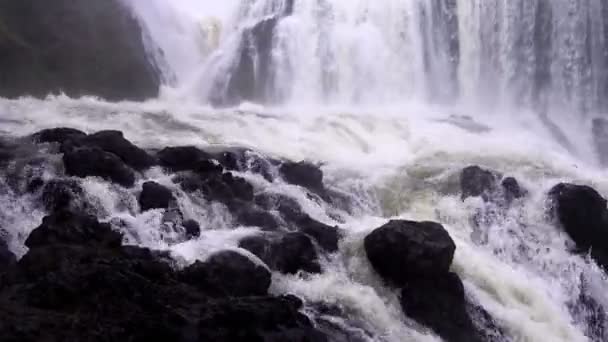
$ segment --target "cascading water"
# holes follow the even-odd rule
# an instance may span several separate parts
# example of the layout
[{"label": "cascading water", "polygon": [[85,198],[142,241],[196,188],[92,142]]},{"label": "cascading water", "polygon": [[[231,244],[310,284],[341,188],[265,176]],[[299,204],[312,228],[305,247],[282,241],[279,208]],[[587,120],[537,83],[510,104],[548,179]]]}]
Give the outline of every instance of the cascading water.
[{"label": "cascading water", "polygon": [[[322,161],[327,186],[345,195],[355,204],[350,213],[310,197],[303,188],[280,182],[271,182],[249,171],[238,174],[254,185],[256,193],[279,193],[296,200],[312,218],[346,230],[339,252],[324,259],[325,273],[306,277],[273,274],[272,292],[294,294],[306,300],[308,313],[348,332],[351,341],[433,341],[439,338],[402,314],[397,292],[383,284],[366,259],[362,238],[391,218],[441,221],[457,244],[453,269],[463,280],[468,300],[485,308],[504,332],[504,341],[608,341],[608,323],[598,312],[608,311],[608,278],[588,257],[572,252],[570,239],[546,217],[546,192],[560,180],[588,183],[608,195],[606,171],[599,168],[591,137],[590,120],[608,110],[605,95],[608,87],[608,4],[602,0],[223,0],[126,0],[145,27],[150,55],[162,67],[165,83],[160,99],[141,103],[108,103],[91,98],[0,99],[2,134],[25,135],[46,127],[69,126],[85,130],[118,129],[139,146],[154,148],[170,145],[245,146],[272,156]],[[93,177],[82,182],[87,196],[105,221],[123,220],[129,228],[122,228],[131,243],[168,251],[187,262],[204,259],[215,250],[237,247],[238,239],[258,231],[257,227],[236,227],[226,208],[186,194],[160,169],[152,169],[143,176],[173,188],[180,210],[203,224],[202,238],[175,244],[158,234],[162,212],[137,213],[133,203],[137,190],[125,190]],[[461,168],[474,163],[515,176],[530,193],[503,213],[479,198],[461,199],[454,187]],[[44,215],[31,198],[6,189],[0,199],[6,210],[0,223],[11,235],[11,249],[21,256],[25,251],[23,241]],[[480,235],[472,213],[491,213]],[[317,304],[340,307],[340,314],[322,313]],[[0,187],[8,189],[13,175],[8,173]],[[44,178],[61,171],[46,165]],[[12,173],[33,172],[23,166]],[[583,298],[593,298],[593,308]]]}]

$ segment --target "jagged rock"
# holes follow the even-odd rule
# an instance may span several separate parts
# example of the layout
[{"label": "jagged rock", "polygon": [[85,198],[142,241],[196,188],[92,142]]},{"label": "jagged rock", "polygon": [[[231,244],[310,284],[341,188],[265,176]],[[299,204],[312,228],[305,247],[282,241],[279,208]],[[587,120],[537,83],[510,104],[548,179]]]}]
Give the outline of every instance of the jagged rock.
[{"label": "jagged rock", "polygon": [[58,211],[44,218],[42,224],[32,232],[26,240],[25,245],[30,248],[35,248],[48,245],[62,244],[73,244],[87,246],[92,246],[99,245],[113,247],[119,246],[122,241],[122,235],[112,230],[110,224],[100,223],[92,216],[74,213],[69,211]]},{"label": "jagged rock", "polygon": [[405,283],[401,293],[401,303],[404,313],[421,324],[429,327],[447,342],[481,342],[485,341],[473,323],[467,311],[463,285],[459,277],[452,272],[429,278],[412,278]]},{"label": "jagged rock", "polygon": [[549,196],[552,212],[563,228],[576,244],[579,249],[584,252],[591,250],[592,257],[604,268],[608,268],[608,216],[607,201],[594,189],[588,186],[560,183],[552,188],[549,192]]},{"label": "jagged rock", "polygon": [[186,234],[186,238],[189,239],[197,238],[200,236],[201,232],[201,228],[199,223],[194,220],[190,219],[188,220],[183,221],[182,226],[184,227]]},{"label": "jagged rock", "polygon": [[144,183],[142,187],[142,191],[139,197],[139,203],[142,211],[145,211],[153,209],[167,209],[172,201],[176,201],[170,189],[164,186],[154,182],[149,181]]},{"label": "jagged rock", "polygon": [[33,140],[40,143],[56,143],[63,144],[68,141],[73,140],[80,140],[86,137],[87,134],[79,130],[72,128],[63,127],[59,128],[46,129],[32,135]]},{"label": "jagged rock", "polygon": [[364,240],[364,246],[368,257],[373,267],[382,278],[397,285],[405,285],[409,280],[421,277],[429,277],[446,274],[450,268],[456,247],[452,239],[441,224],[433,222],[417,222],[401,220],[391,220],[386,224],[370,233]]},{"label": "jagged rock", "polygon": [[104,151],[98,148],[85,147],[64,153],[63,160],[66,172],[69,175],[80,177],[97,176],[109,181],[111,181],[126,187],[132,187],[135,180],[134,172],[130,168],[124,164],[122,160],[115,155]]},{"label": "jagged rock", "polygon": [[119,131],[100,131],[80,140],[80,143],[89,146],[94,146],[116,155],[127,165],[136,170],[141,171],[151,167],[156,163],[155,159],[144,150],[136,146],[126,139],[124,137],[123,133]]},{"label": "jagged rock", "polygon": [[323,174],[319,167],[308,162],[285,162],[280,166],[279,171],[281,175],[288,183],[301,186],[308,189],[313,192],[323,192],[324,188],[323,181]]},{"label": "jagged rock", "polygon": [[180,274],[180,279],[185,282],[203,290],[205,293],[217,296],[259,296],[266,295],[271,282],[271,273],[264,267],[255,263],[245,256],[239,253],[232,251],[223,251],[213,255],[207,260],[203,262],[198,261],[183,270]]},{"label": "jagged rock", "polygon": [[260,235],[245,238],[239,242],[239,247],[249,251],[258,257],[268,265],[271,269],[288,274],[294,274],[300,271],[311,273],[320,273],[321,269],[318,260],[318,255],[310,238],[306,234],[294,232],[283,235]]},{"label": "jagged rock", "polygon": [[126,99],[139,100],[157,97],[160,84],[160,74],[148,57],[144,44],[142,31],[137,21],[122,1],[116,0],[93,2],[86,0],[56,0],[51,7],[45,0],[22,0],[18,1],[0,1],[0,66],[0,97],[16,97],[28,95],[43,97],[50,93],[64,93],[72,97],[94,95],[113,101]]},{"label": "jagged rock", "polygon": [[181,146],[177,147],[167,147],[158,152],[157,157],[161,166],[174,172],[190,170],[196,170],[199,166],[201,162],[210,158],[210,155],[203,151],[193,146]]},{"label": "jagged rock", "polygon": [[78,182],[72,179],[53,179],[45,184],[42,193],[42,201],[47,211],[52,212],[73,207],[80,198],[84,195],[84,191]]}]

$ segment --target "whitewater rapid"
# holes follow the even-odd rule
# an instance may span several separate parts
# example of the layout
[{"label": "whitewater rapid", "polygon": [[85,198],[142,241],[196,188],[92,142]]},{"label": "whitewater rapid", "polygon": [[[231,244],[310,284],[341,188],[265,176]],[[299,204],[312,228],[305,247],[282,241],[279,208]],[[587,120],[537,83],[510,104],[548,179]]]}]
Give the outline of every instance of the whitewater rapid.
[{"label": "whitewater rapid", "polygon": [[[119,129],[136,145],[151,149],[182,145],[247,147],[269,156],[321,162],[326,186],[349,197],[355,206],[349,213],[310,198],[301,188],[279,181],[271,183],[258,175],[238,172],[260,191],[280,193],[295,199],[312,218],[345,229],[339,253],[323,256],[325,273],[303,277],[274,274],[271,291],[278,294],[292,293],[305,299],[307,314],[319,316],[318,303],[338,306],[344,315],[321,314],[361,341],[439,341],[432,332],[403,316],[396,291],[385,286],[369,264],[363,246],[363,237],[392,218],[436,221],[443,224],[457,245],[452,270],[462,278],[469,300],[486,308],[512,342],[550,342],[604,341],[608,338],[586,328],[587,313],[579,300],[582,295],[591,297],[607,311],[608,278],[591,260],[573,252],[572,241],[547,218],[546,193],[554,184],[565,181],[591,185],[608,196],[608,173],[599,164],[591,134],[591,119],[604,113],[603,92],[608,86],[604,14],[606,10],[601,0],[445,0],[322,0],[296,1],[292,12],[279,20],[271,40],[273,76],[258,87],[269,88],[269,100],[218,109],[207,104],[217,82],[231,76],[245,31],[288,10],[288,0],[146,0],[125,0],[145,28],[148,51],[164,73],[160,98],[141,103],[130,102],[110,103],[90,97],[51,96],[45,99],[0,99],[0,137],[25,136],[45,128],[67,126],[90,132],[106,129]],[[137,212],[136,189],[124,189],[92,177],[82,181],[88,202],[95,203],[100,219],[116,224],[132,244],[170,251],[177,260],[186,265],[222,249],[236,249],[240,239],[260,230],[256,227],[235,227],[226,208],[186,194],[161,169],[152,168],[140,182],[151,179],[172,189],[181,211],[202,224],[201,238],[176,244],[161,233],[162,211]],[[478,231],[472,220],[473,213],[493,210],[479,198],[460,199],[458,177],[463,167],[475,164],[515,177],[530,194]],[[32,196],[15,194],[7,183],[15,180],[8,174],[0,178],[0,223],[11,235],[10,247],[19,257],[25,253],[24,241],[45,215]],[[49,161],[42,161],[39,169],[27,170],[37,152],[23,151],[25,172],[61,173]]]},{"label": "whitewater rapid", "polygon": [[[577,303],[582,290],[581,279],[585,278],[585,290],[606,309],[608,302],[603,290],[608,286],[608,279],[597,267],[583,256],[572,254],[570,239],[546,218],[546,192],[559,181],[573,181],[592,185],[604,194],[608,193],[606,171],[571,154],[539,129],[542,125],[531,118],[511,122],[455,120],[445,108],[419,105],[363,112],[343,109],[293,112],[286,108],[267,109],[251,106],[221,110],[208,107],[156,101],[141,103],[108,103],[91,98],[73,99],[59,96],[46,99],[0,100],[3,135],[25,135],[46,127],[68,126],[86,130],[121,129],[128,139],[141,146],[153,148],[169,145],[193,144],[199,146],[245,146],[269,155],[322,162],[326,185],[351,197],[356,205],[351,214],[312,200],[300,188],[280,182],[270,183],[262,177],[246,173],[241,174],[259,191],[277,192],[296,199],[305,211],[317,220],[344,228],[347,233],[337,254],[327,256],[324,262],[328,272],[307,277],[273,275],[272,292],[293,293],[311,303],[335,304],[348,314],[329,318],[366,341],[434,341],[432,333],[406,319],[401,312],[397,292],[384,286],[369,264],[362,245],[364,236],[391,218],[434,220],[443,223],[458,246],[452,268],[463,278],[468,298],[488,310],[512,341],[590,341],[585,332],[583,317],[568,309]],[[169,250],[185,264],[205,258],[213,251],[237,247],[239,239],[258,230],[254,227],[233,227],[229,213],[221,205],[207,206],[203,200],[188,197],[160,170],[152,169],[143,176],[168,186],[176,191],[180,210],[202,223],[203,232],[200,239],[172,245],[159,233],[163,214],[157,210],[134,215],[134,196],[126,190],[89,177],[83,183],[88,199],[99,206],[100,216],[111,223],[120,218],[131,227],[124,231],[130,242],[157,249]],[[458,191],[458,176],[461,169],[470,164],[478,164],[516,177],[531,194],[483,229],[488,234],[480,240],[471,221],[472,214],[486,206],[479,198],[461,201]],[[20,255],[24,253],[23,241],[44,215],[32,199],[14,197],[8,192],[0,200],[7,210],[0,223],[14,235],[11,248]]]}]

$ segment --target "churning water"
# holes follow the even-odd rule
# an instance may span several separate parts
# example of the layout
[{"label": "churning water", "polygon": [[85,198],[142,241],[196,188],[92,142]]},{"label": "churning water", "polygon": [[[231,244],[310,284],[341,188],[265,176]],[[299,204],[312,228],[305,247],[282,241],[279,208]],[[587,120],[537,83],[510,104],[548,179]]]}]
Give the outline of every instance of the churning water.
[{"label": "churning water", "polygon": [[[90,131],[119,128],[136,144],[151,148],[180,144],[245,146],[269,155],[322,162],[326,185],[349,196],[357,206],[348,213],[311,200],[300,188],[280,182],[271,183],[254,174],[242,173],[259,191],[279,192],[296,199],[314,219],[344,228],[348,233],[336,255],[325,256],[327,272],[306,278],[274,274],[272,292],[295,293],[311,304],[322,302],[340,306],[346,314],[328,318],[364,341],[433,341],[439,338],[402,315],[396,292],[384,286],[367,261],[363,247],[364,235],[394,217],[442,222],[457,244],[453,269],[463,279],[468,299],[484,307],[505,331],[510,341],[608,341],[608,332],[589,325],[591,314],[580,298],[590,297],[608,310],[608,279],[592,261],[573,253],[571,240],[546,218],[546,192],[559,181],[587,183],[608,195],[608,175],[599,165],[591,134],[591,119],[605,115],[608,82],[608,4],[601,0],[202,0],[126,0],[145,28],[149,55],[162,67],[165,84],[159,99],[142,103],[108,103],[91,98],[0,99],[2,135],[26,135],[42,128],[68,126]],[[158,234],[162,213],[153,211],[134,215],[135,193],[98,180],[87,179],[83,186],[105,220],[120,218],[130,223],[127,236],[132,243],[169,250],[186,262],[202,259],[217,249],[236,248],[239,238],[256,231],[257,227],[234,227],[226,209],[183,194],[177,198],[181,210],[204,224],[202,238],[173,246]],[[475,163],[516,177],[531,194],[488,222],[481,237],[471,220],[474,212],[493,210],[479,199],[460,200],[457,176],[463,167]],[[9,191],[0,200],[6,210],[0,222],[12,235],[12,250],[24,254],[23,241],[43,216],[28,197],[17,197]],[[144,175],[181,193],[178,186],[157,168]]]}]

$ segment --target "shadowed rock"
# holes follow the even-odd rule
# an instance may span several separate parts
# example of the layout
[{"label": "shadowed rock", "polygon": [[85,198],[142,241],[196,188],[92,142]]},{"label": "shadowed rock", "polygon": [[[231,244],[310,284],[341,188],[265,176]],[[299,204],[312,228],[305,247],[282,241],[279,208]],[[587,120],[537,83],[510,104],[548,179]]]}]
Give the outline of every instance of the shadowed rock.
[{"label": "shadowed rock", "polygon": [[167,209],[172,201],[176,201],[170,189],[164,186],[154,182],[145,182],[142,187],[142,192],[140,193],[139,200],[140,207],[142,211],[146,211],[152,209]]},{"label": "shadowed rock", "polygon": [[122,160],[115,155],[104,151],[98,148],[83,147],[69,152],[64,153],[63,159],[66,172],[69,175],[80,177],[96,176],[121,185],[125,187],[129,187],[133,186],[135,179],[134,173],[128,166],[124,164]]},{"label": "shadowed rock", "polygon": [[88,146],[95,146],[107,152],[113,153],[117,156],[127,165],[139,171],[152,167],[156,162],[152,156],[142,149],[136,146],[126,139],[124,137],[123,133],[119,131],[101,131],[96,133],[92,134],[81,140],[81,143]]},{"label": "shadowed rock", "polygon": [[311,273],[320,273],[321,269],[318,260],[318,255],[310,238],[306,235],[302,233],[288,233],[284,235],[261,235],[248,237],[240,241],[238,246],[249,251],[258,257],[268,265],[271,269],[288,274],[294,274],[299,271],[303,271]]}]

